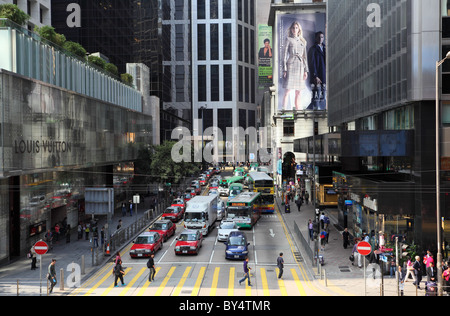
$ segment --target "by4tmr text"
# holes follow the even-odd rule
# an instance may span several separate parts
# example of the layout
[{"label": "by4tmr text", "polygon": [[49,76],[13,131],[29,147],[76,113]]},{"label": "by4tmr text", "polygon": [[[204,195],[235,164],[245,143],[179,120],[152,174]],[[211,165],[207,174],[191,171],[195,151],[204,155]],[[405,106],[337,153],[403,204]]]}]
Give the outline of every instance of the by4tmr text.
[{"label": "by4tmr text", "polygon": [[270,301],[257,301],[259,302],[251,301],[224,301],[223,304],[223,310],[226,311],[270,311]]}]

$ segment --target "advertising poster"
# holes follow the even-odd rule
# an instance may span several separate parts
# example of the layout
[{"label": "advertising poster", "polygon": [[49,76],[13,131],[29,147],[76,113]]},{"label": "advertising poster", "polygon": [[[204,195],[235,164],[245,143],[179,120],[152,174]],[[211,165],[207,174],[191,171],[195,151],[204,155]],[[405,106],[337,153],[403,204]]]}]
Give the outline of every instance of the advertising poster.
[{"label": "advertising poster", "polygon": [[278,103],[280,112],[288,111],[319,110],[326,110],[326,95],[327,91],[326,78],[326,17],[325,13],[300,13],[298,14],[281,14],[278,16],[277,29],[276,29],[279,45],[277,54],[278,62],[278,72],[277,76],[278,82]]},{"label": "advertising poster", "polygon": [[272,27],[267,25],[262,25],[258,25],[258,43],[259,47],[258,58],[258,65],[259,87],[267,87],[272,86],[273,82],[273,56],[272,33]]}]

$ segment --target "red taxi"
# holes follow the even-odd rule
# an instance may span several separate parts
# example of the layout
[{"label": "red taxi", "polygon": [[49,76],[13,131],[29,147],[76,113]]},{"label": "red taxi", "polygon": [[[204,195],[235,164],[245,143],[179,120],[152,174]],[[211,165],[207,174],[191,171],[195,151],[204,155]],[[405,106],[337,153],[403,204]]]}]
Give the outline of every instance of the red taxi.
[{"label": "red taxi", "polygon": [[176,222],[181,219],[183,218],[184,210],[180,209],[182,208],[178,206],[170,206],[172,207],[168,207],[164,212],[161,217],[164,219],[171,220],[172,222]]},{"label": "red taxi", "polygon": [[133,245],[130,251],[130,257],[133,258],[150,257],[151,254],[162,248],[163,244],[163,237],[157,232],[145,232],[139,235],[135,241],[133,241]]},{"label": "red taxi", "polygon": [[202,233],[198,230],[184,230],[177,239],[177,242],[174,249],[176,255],[187,254],[194,254],[198,255],[199,251],[202,246],[203,237]]},{"label": "red taxi", "polygon": [[185,208],[185,203],[183,199],[179,198],[172,200],[171,206],[176,206],[181,207],[182,210],[186,209]]},{"label": "red taxi", "polygon": [[176,225],[170,220],[166,220],[162,219],[155,222],[153,224],[149,229],[150,232],[156,232],[160,235],[163,236],[164,241],[167,241],[168,238],[174,235],[175,235],[176,229]]}]

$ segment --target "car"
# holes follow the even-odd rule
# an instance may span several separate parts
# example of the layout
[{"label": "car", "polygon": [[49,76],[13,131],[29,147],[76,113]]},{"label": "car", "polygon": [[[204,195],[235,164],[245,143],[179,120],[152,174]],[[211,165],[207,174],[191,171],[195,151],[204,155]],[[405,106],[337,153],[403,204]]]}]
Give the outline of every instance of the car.
[{"label": "car", "polygon": [[226,211],[225,202],[220,198],[218,199],[217,208],[217,220],[223,220],[223,219],[226,215]]},{"label": "car", "polygon": [[229,194],[229,187],[228,189],[227,185],[219,185],[218,191],[220,196],[228,196]]},{"label": "car", "polygon": [[186,202],[193,198],[193,195],[189,192],[190,193],[185,193],[184,197],[184,201]]},{"label": "car", "polygon": [[226,248],[225,251],[225,259],[239,259],[243,260],[248,256],[249,248],[250,243],[247,240],[245,233],[240,231],[234,231],[229,234],[227,241],[225,243]]},{"label": "car", "polygon": [[162,249],[163,245],[163,237],[157,232],[145,232],[138,236],[134,242],[133,240],[133,245],[130,250],[130,257],[133,258],[150,257],[151,254],[156,253],[157,250]]},{"label": "car", "polygon": [[174,249],[176,255],[187,254],[194,254],[198,255],[199,250],[202,246],[203,236],[200,230],[192,230],[188,229],[183,231],[177,239],[177,242]]},{"label": "car", "polygon": [[179,206],[171,206],[167,208],[166,209],[162,215],[161,218],[171,220],[172,222],[176,222],[183,218],[184,210]]},{"label": "car", "polygon": [[208,195],[218,195],[219,194],[217,189],[210,189]]},{"label": "car", "polygon": [[161,235],[163,236],[164,241],[167,241],[169,237],[175,235],[176,229],[176,225],[170,220],[160,219],[162,220],[158,220],[152,224],[152,225],[149,229],[150,232],[156,232]]},{"label": "car", "polygon": [[199,181],[199,182],[201,186],[205,186],[207,182],[206,177],[201,177]]},{"label": "car", "polygon": [[181,207],[182,210],[186,209],[185,208],[185,203],[183,199],[179,198],[172,200],[171,206],[176,206]]},{"label": "car", "polygon": [[227,241],[228,238],[230,233],[234,231],[239,231],[237,224],[232,220],[223,220],[218,227],[218,235],[217,240],[220,241]]},{"label": "car", "polygon": [[209,188],[210,186],[210,189],[218,189],[219,185],[219,180],[215,179],[211,180],[210,184]]},{"label": "car", "polygon": [[196,195],[201,195],[202,191],[201,187],[198,183],[197,185],[192,185],[191,188],[194,188]]}]

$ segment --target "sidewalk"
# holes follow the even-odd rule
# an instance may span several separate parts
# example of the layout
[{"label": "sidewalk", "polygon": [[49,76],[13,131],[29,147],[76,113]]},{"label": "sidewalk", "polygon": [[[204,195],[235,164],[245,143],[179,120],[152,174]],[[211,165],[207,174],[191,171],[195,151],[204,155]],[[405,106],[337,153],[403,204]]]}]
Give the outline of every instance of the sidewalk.
[{"label": "sidewalk", "polygon": [[[66,243],[66,238],[62,237],[59,241],[53,243],[53,249],[42,257],[42,296],[47,295],[47,280],[46,278],[47,270],[52,258],[56,259],[56,268],[58,283],[55,287],[52,295],[64,295],[69,293],[72,289],[68,288],[66,280],[73,270],[67,271],[68,266],[73,263],[78,264],[81,268],[83,255],[85,259],[85,274],[81,274],[81,283],[92,275],[102,264],[112,259],[113,253],[109,256],[103,257],[100,265],[94,266],[92,264],[91,242],[85,239],[84,233],[82,239],[78,240],[78,234],[75,228],[71,234],[70,243]],[[38,258],[36,270],[31,270],[31,260],[25,257],[0,268],[0,296],[17,295],[17,283],[19,283],[19,294],[22,296],[35,296],[40,294],[40,263]],[[119,220],[122,220],[122,227],[125,228],[136,222],[137,219],[143,218],[150,205],[150,198],[146,198],[143,203],[139,204],[137,217],[134,211],[132,218],[127,212],[127,216],[122,217],[121,211],[116,210],[111,223],[111,232],[114,232],[118,224]],[[64,291],[60,291],[60,270],[64,269],[64,276],[65,280]],[[106,216],[97,217],[99,231],[106,223]],[[152,220],[156,218],[158,214],[153,214]]]},{"label": "sidewalk", "polygon": [[[325,214],[330,218],[329,234],[329,238],[328,242],[321,253],[324,257],[325,263],[321,268],[326,271],[327,286],[335,295],[344,296],[351,295],[360,296],[364,296],[365,290],[367,296],[381,296],[381,275],[378,264],[376,267],[378,271],[374,280],[371,267],[366,259],[366,277],[367,281],[365,287],[364,280],[364,269],[353,265],[349,258],[352,253],[353,243],[344,250],[341,232],[336,228],[338,221],[338,212],[336,208],[324,209]],[[308,251],[314,252],[314,243],[309,241],[309,234],[307,224],[309,219],[314,220],[315,215],[315,211],[312,204],[303,204],[299,213],[295,203],[291,201],[290,206],[291,213],[285,213],[284,207],[281,203],[281,199],[277,197],[276,202],[286,225],[294,240],[295,244],[300,251],[303,260],[303,264],[311,270],[316,280],[321,280],[317,267],[312,267],[312,261],[308,255]],[[384,274],[384,296],[397,296],[396,279]],[[404,296],[416,296],[416,289],[412,282],[405,283],[404,292]],[[425,296],[425,281],[421,283],[422,290],[417,291],[417,296]],[[296,224],[304,240],[296,234]],[[319,281],[325,283],[325,279]],[[309,245],[310,250],[306,249]]]}]

